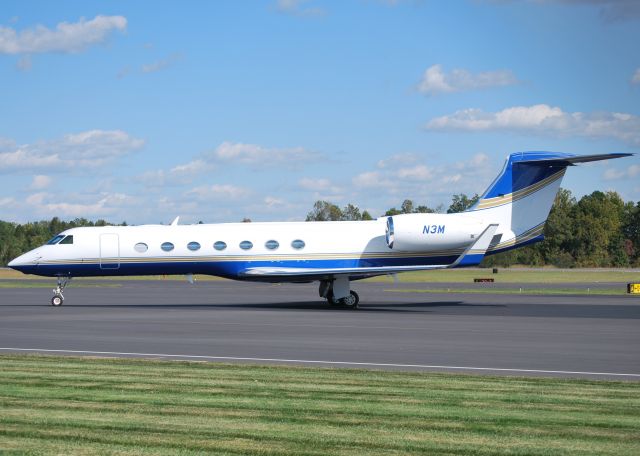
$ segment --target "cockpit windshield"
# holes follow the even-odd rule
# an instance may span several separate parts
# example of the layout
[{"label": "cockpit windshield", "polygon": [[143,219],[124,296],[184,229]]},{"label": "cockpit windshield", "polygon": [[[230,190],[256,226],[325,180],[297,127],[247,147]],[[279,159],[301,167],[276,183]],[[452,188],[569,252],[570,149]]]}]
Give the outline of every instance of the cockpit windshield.
[{"label": "cockpit windshield", "polygon": [[46,245],[67,244],[73,244],[73,235],[67,235],[59,234],[47,242]]},{"label": "cockpit windshield", "polygon": [[47,242],[46,245],[54,245],[61,241],[65,236],[60,234],[54,237]]}]

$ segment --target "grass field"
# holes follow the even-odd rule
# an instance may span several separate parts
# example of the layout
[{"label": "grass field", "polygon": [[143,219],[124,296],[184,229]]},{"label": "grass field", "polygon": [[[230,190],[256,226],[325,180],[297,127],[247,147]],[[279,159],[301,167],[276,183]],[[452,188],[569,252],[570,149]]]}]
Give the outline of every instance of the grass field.
[{"label": "grass field", "polygon": [[434,287],[417,289],[405,288],[395,288],[385,289],[384,292],[397,293],[412,293],[441,294],[446,293],[469,294],[508,295],[518,294],[537,295],[600,295],[604,296],[617,295],[627,295],[626,288],[622,287],[590,288],[586,287],[556,288],[519,288],[515,287],[511,288],[496,288],[487,283],[486,287],[465,288],[462,286],[458,286],[446,288]]},{"label": "grass field", "polygon": [[254,366],[113,359],[2,355],[0,359],[0,454],[150,454],[373,455],[418,454],[543,455],[549,454],[640,455],[640,383],[482,376]]}]

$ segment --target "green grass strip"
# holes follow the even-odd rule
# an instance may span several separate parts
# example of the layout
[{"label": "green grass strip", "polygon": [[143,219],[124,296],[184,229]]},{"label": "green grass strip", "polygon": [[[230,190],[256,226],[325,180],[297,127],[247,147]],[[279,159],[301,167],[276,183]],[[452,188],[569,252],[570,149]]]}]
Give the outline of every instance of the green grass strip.
[{"label": "green grass strip", "polygon": [[206,363],[20,355],[1,355],[0,360],[0,454],[143,454],[372,455],[440,454],[519,455],[640,455],[640,382],[624,382],[369,371],[364,370],[255,366]]},{"label": "green grass strip", "polygon": [[384,292],[411,293],[436,293],[440,294],[444,293],[481,294],[504,294],[549,295],[627,295],[626,289],[621,287],[615,288],[598,288],[594,289],[582,288],[499,288],[486,285],[486,287],[466,288],[457,286],[449,288],[408,289],[385,289]]}]

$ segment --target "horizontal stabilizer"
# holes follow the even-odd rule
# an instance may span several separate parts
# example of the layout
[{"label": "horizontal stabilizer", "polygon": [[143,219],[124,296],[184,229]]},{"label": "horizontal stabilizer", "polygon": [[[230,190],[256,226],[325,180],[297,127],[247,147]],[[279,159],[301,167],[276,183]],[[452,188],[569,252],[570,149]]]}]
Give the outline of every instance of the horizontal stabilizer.
[{"label": "horizontal stabilizer", "polygon": [[519,160],[514,163],[518,164],[541,165],[571,166],[580,163],[598,161],[632,156],[634,154],[628,153],[610,153],[608,154],[604,154],[582,155],[578,156],[569,154],[557,154],[557,156],[545,158],[538,158]]}]

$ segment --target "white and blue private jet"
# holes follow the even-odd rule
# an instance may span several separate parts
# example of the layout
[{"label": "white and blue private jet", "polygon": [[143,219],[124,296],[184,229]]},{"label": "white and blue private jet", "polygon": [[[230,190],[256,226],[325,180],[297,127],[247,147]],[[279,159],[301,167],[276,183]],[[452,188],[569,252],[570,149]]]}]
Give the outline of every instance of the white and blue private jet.
[{"label": "white and blue private jet", "polygon": [[396,215],[369,221],[260,223],[238,223],[178,225],[177,219],[170,225],[115,226],[73,228],[60,233],[44,245],[28,252],[11,261],[8,266],[23,273],[58,278],[51,305],[63,305],[63,290],[72,277],[184,274],[192,281],[194,274],[205,274],[239,280],[271,282],[302,282],[319,281],[319,295],[330,303],[358,308],[359,295],[350,289],[350,282],[368,277],[410,271],[477,266],[483,257],[543,240],[543,228],[567,167],[580,163],[617,158],[632,155],[620,153],[579,156],[565,153],[539,152],[517,152],[509,156],[501,172],[475,205],[465,212],[452,214],[421,213]]}]

